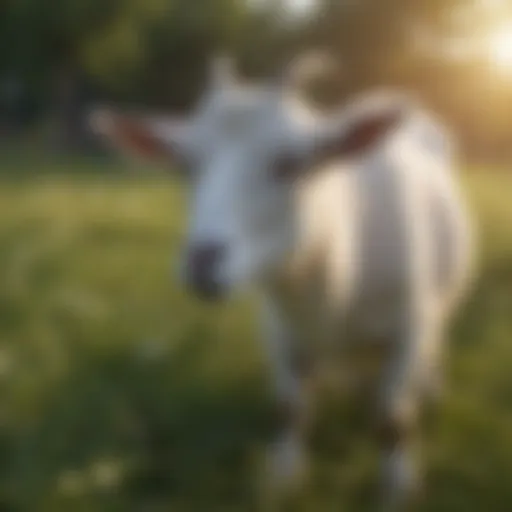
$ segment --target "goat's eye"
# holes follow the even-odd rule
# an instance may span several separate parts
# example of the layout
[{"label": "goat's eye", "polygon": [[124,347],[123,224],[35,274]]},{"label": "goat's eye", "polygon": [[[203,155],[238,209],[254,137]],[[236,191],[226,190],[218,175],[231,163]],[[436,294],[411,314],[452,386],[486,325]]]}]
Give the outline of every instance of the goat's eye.
[{"label": "goat's eye", "polygon": [[298,157],[294,155],[288,154],[284,154],[277,157],[273,163],[273,176],[280,181],[293,179],[297,174],[300,168],[300,161]]}]

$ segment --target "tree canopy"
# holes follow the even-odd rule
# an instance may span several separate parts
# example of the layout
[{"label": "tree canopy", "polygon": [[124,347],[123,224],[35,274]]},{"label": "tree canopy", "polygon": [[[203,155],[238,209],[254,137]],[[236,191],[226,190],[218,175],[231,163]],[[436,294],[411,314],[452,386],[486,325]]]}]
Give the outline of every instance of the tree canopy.
[{"label": "tree canopy", "polygon": [[249,74],[271,73],[304,47],[327,48],[340,64],[342,78],[332,84],[332,96],[341,98],[363,88],[378,84],[397,84],[415,88],[470,138],[478,135],[467,120],[478,119],[483,138],[510,140],[509,110],[512,98],[512,48],[509,77],[495,77],[482,51],[486,35],[507,18],[512,28],[512,8],[502,1],[451,0],[317,0],[309,16],[293,16],[293,1],[208,0],[55,0],[50,4],[41,0],[5,0],[0,6],[0,91],[6,91],[15,79],[21,84],[25,98],[40,106],[40,112],[66,112],[69,118],[79,117],[79,106],[89,98],[109,98],[113,100],[171,109],[187,108],[203,86],[206,60],[217,50],[227,49],[239,57],[241,65]]}]

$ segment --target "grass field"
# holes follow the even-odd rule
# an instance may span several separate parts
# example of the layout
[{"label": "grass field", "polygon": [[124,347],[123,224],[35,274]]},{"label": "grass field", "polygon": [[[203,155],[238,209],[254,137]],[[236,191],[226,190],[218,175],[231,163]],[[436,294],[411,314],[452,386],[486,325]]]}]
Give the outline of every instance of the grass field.
[{"label": "grass field", "polygon": [[[176,185],[153,174],[145,178],[98,171],[65,176],[65,165],[53,172],[0,181],[0,511],[27,511],[124,512],[139,511],[206,512],[255,510],[252,484],[259,444],[269,432],[270,412],[264,364],[250,312],[250,301],[215,309],[192,301],[172,281],[172,258],[179,244],[183,199]],[[503,512],[512,510],[512,175],[474,171],[465,181],[482,236],[481,279],[453,334],[448,394],[428,435],[429,484],[425,511]],[[370,492],[376,454],[344,404],[327,403],[311,441],[314,470],[310,485],[303,490],[297,512],[363,511]]]}]

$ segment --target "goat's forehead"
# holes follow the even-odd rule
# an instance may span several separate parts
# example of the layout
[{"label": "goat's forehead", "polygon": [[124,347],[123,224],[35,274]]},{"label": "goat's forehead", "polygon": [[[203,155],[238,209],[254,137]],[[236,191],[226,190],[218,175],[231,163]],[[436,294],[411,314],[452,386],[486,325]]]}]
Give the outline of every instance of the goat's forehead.
[{"label": "goat's forehead", "polygon": [[225,89],[209,91],[198,104],[190,119],[188,141],[190,150],[210,162],[215,155],[230,153],[242,154],[257,166],[259,158],[265,158],[285,147],[294,147],[302,144],[303,139],[308,136],[307,125],[301,109],[292,96],[284,95],[270,86],[254,86],[236,85]]},{"label": "goat's forehead", "polygon": [[261,108],[275,102],[276,95],[274,90],[269,87],[261,86],[253,86],[237,85],[225,89],[210,91],[203,103],[203,107],[211,110],[220,109],[218,110],[241,108]]},{"label": "goat's forehead", "polygon": [[192,119],[193,125],[198,129],[211,129],[218,133],[224,131],[237,133],[245,128],[275,125],[283,121],[283,110],[276,99],[276,95],[270,90],[263,88],[244,88],[240,87],[217,92],[208,96],[198,107]]}]

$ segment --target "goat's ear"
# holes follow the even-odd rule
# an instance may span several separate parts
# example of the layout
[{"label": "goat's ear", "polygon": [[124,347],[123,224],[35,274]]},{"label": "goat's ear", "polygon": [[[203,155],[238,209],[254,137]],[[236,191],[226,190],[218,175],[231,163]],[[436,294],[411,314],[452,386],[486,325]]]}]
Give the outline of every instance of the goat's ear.
[{"label": "goat's ear", "polygon": [[384,112],[368,112],[344,122],[340,125],[331,129],[329,134],[318,147],[318,155],[321,159],[342,158],[351,158],[361,156],[366,152],[371,150],[386,139],[401,123],[404,118],[404,110],[397,108],[395,109],[390,109]]},{"label": "goat's ear", "polygon": [[172,161],[177,157],[178,149],[177,133],[178,129],[176,122],[169,120],[156,120],[122,114],[108,110],[100,109],[92,112],[90,116],[90,124],[94,133],[102,137],[118,151],[129,156],[150,161]]}]

